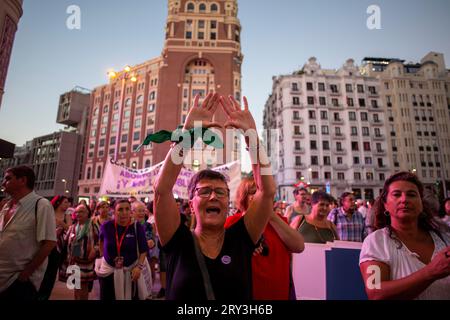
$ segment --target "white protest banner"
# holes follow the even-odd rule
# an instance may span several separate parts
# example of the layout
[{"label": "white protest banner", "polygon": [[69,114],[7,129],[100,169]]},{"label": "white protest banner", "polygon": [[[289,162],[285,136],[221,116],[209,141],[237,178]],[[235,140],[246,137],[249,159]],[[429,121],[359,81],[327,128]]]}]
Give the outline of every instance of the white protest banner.
[{"label": "white protest banner", "polygon": [[[100,190],[98,195],[117,198],[126,198],[132,195],[138,198],[144,197],[148,197],[150,202],[154,197],[153,188],[153,184],[159,173],[162,163],[156,165],[145,169],[131,169],[117,163],[110,159],[106,165]],[[220,172],[226,177],[230,191],[231,201],[233,201],[235,196],[236,191],[241,179],[241,167],[239,161],[234,162],[211,169]],[[183,168],[180,173],[172,191],[178,198],[188,200],[188,184],[195,172]]]}]

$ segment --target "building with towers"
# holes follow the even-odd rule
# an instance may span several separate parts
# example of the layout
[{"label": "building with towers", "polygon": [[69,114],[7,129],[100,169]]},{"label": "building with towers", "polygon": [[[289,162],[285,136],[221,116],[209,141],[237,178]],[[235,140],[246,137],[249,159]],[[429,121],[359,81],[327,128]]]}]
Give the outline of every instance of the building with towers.
[{"label": "building with towers", "polygon": [[[241,99],[241,67],[243,59],[240,40],[241,26],[238,17],[238,7],[237,0],[169,0],[167,22],[165,28],[165,41],[161,56],[155,58],[138,65],[130,66],[119,72],[110,72],[110,83],[95,88],[92,92],[86,139],[86,145],[82,176],[79,182],[79,196],[96,197],[99,190],[106,162],[111,158],[125,166],[138,169],[151,166],[163,161],[171,144],[150,145],[137,152],[136,148],[148,134],[164,130],[172,131],[183,123],[189,111],[193,97],[197,94],[204,98],[209,92],[216,92],[225,96],[231,95]],[[239,139],[235,136],[227,137],[223,131],[225,150],[211,150],[207,153],[200,152],[191,156],[192,162],[187,165],[195,169],[200,169],[223,164],[239,158]],[[219,109],[214,120],[223,123],[226,119],[225,113]]]}]

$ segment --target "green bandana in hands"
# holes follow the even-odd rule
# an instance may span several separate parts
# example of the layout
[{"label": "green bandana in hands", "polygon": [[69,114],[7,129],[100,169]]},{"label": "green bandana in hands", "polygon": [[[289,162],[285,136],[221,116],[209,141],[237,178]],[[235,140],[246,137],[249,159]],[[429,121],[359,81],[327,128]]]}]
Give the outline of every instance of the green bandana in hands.
[{"label": "green bandana in hands", "polygon": [[[193,147],[197,139],[201,138],[204,143],[215,148],[222,149],[224,146],[222,141],[219,136],[207,128],[199,127],[194,128],[187,131],[182,132],[182,127],[179,127],[178,129],[172,132],[164,130],[160,131],[156,133],[150,134],[145,138],[141,145],[138,146],[134,152],[138,152],[142,147],[150,144],[151,142],[159,144],[164,142],[169,141],[176,143],[182,143],[184,148],[189,149]],[[184,137],[189,137],[188,141],[184,141]]]}]

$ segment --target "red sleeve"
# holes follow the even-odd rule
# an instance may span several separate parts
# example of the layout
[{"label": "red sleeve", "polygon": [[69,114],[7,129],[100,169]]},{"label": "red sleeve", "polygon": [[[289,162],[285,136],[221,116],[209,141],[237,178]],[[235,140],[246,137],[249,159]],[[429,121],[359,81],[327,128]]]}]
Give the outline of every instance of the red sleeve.
[{"label": "red sleeve", "polygon": [[234,216],[227,217],[225,224],[225,229],[229,228],[230,227],[240,220],[242,218],[242,214],[238,213],[236,214],[232,215]]}]

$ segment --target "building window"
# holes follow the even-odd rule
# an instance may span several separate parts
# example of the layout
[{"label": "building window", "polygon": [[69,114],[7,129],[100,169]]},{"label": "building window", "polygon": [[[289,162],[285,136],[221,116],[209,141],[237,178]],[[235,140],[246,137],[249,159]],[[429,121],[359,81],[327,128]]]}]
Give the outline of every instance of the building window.
[{"label": "building window", "polygon": [[331,180],[331,172],[324,172],[324,178],[327,180]]},{"label": "building window", "polygon": [[310,149],[313,150],[317,150],[317,142],[318,141],[312,140],[310,142]]},{"label": "building window", "polygon": [[298,84],[299,83],[292,83],[292,91],[299,91]]},{"label": "building window", "polygon": [[368,116],[366,112],[361,112],[360,117],[361,117],[361,121],[368,121]]},{"label": "building window", "polygon": [[317,134],[316,130],[316,126],[314,125],[310,125],[310,131],[309,129],[310,133],[311,134]]},{"label": "building window", "polygon": [[353,92],[352,85],[350,84],[346,84],[346,92],[348,93],[352,93]]},{"label": "building window", "polygon": [[330,150],[330,145],[329,141],[322,141],[323,149],[324,150]]},{"label": "building window", "polygon": [[100,139],[99,144],[100,147],[104,147],[105,145],[105,139]]},{"label": "building window", "polygon": [[363,143],[364,151],[371,151],[371,147],[370,142],[365,142]]},{"label": "building window", "polygon": [[360,158],[358,157],[353,157],[353,164],[356,165],[360,164]]},{"label": "building window", "polygon": [[374,179],[373,174],[372,172],[367,172],[366,175],[366,180],[371,181]]},{"label": "building window", "polygon": [[188,39],[192,39],[192,31],[186,31],[186,33],[185,38]]},{"label": "building window", "polygon": [[297,135],[301,134],[300,130],[300,126],[294,126],[294,134]]},{"label": "building window", "polygon": [[339,105],[339,103],[338,99],[334,98],[332,100],[332,105],[336,107],[340,106]]},{"label": "building window", "polygon": [[349,120],[352,121],[356,121],[356,113],[354,112],[349,112]]},{"label": "building window", "polygon": [[372,158],[370,157],[365,157],[365,164],[368,165],[372,165]]},{"label": "building window", "polygon": [[134,132],[133,136],[133,140],[136,141],[140,139],[140,132]]},{"label": "building window", "polygon": [[136,119],[134,124],[134,128],[140,128],[141,126],[142,120],[140,119]]},{"label": "building window", "polygon": [[126,134],[122,135],[121,140],[122,143],[126,143],[128,140],[128,136],[129,135]]},{"label": "building window", "polygon": [[206,5],[202,3],[201,5],[200,3],[199,10],[201,13],[207,12],[206,11]]},{"label": "building window", "polygon": [[97,168],[97,179],[100,179],[102,174],[102,168],[103,167],[99,166]]},{"label": "building window", "polygon": [[329,166],[331,165],[331,158],[328,156],[324,156],[323,159],[324,165]]},{"label": "building window", "polygon": [[365,107],[366,106],[365,99],[359,99],[358,102],[360,107]]},{"label": "building window", "polygon": [[352,150],[353,151],[359,151],[359,149],[358,142],[351,141],[353,142],[351,142]]},{"label": "building window", "polygon": [[360,181],[361,179],[361,173],[359,172],[354,172],[354,180],[356,181]]},{"label": "building window", "polygon": [[316,119],[315,112],[314,110],[310,110],[308,111],[309,119]]},{"label": "building window", "polygon": [[321,129],[323,135],[328,135],[329,133],[329,127],[327,126],[322,126]]},{"label": "building window", "polygon": [[155,99],[155,95],[156,95],[155,91],[151,91],[153,92],[150,92],[149,96],[149,100],[154,100]]},{"label": "building window", "polygon": [[139,105],[143,103],[143,96],[142,95],[138,96],[138,97],[136,101],[136,105],[137,104]]},{"label": "building window", "polygon": [[369,136],[369,128],[367,127],[362,127],[362,135],[365,136]]},{"label": "building window", "polygon": [[200,40],[204,40],[204,32],[198,32],[198,39]]},{"label": "building window", "polygon": [[125,107],[130,107],[132,102],[131,98],[129,98],[125,100]]},{"label": "building window", "polygon": [[300,101],[299,97],[293,97],[293,105],[300,105]]},{"label": "building window", "polygon": [[345,173],[341,172],[339,172],[337,173],[338,179],[339,180],[345,180]]},{"label": "building window", "polygon": [[319,103],[321,106],[325,106],[326,104],[326,98],[324,97],[319,97]]},{"label": "building window", "polygon": [[217,34],[215,32],[211,32],[210,35],[210,40],[216,40],[217,38]]},{"label": "building window", "polygon": [[91,173],[92,169],[89,167],[87,170],[87,172],[86,179],[89,180],[91,179]]},{"label": "building window", "polygon": [[308,105],[314,105],[314,97],[307,97]]},{"label": "building window", "polygon": [[188,3],[187,6],[187,11],[189,12],[193,12],[195,11],[195,7],[193,3]]},{"label": "building window", "polygon": [[126,119],[130,117],[131,111],[129,110],[125,110],[124,114],[124,118]]},{"label": "building window", "polygon": [[115,137],[111,137],[110,140],[110,145],[114,145],[116,142],[116,137],[114,136]]},{"label": "building window", "polygon": [[148,107],[148,112],[154,112],[155,108],[155,104],[149,104]]},{"label": "building window", "polygon": [[296,120],[300,120],[299,111],[293,111],[293,119]]},{"label": "building window", "polygon": [[353,98],[347,98],[347,104],[349,107],[353,107],[354,105]]},{"label": "building window", "polygon": [[319,83],[318,85],[318,89],[320,92],[324,92],[325,90],[325,84],[323,83]]},{"label": "building window", "polygon": [[357,85],[357,92],[360,93],[364,93],[364,86],[362,85]]},{"label": "building window", "polygon": [[338,93],[338,90],[337,85],[330,85],[330,89],[332,92],[333,93]]},{"label": "building window", "polygon": [[316,156],[311,156],[311,165],[318,165],[318,157]]},{"label": "building window", "polygon": [[308,92],[309,91],[313,91],[313,83],[309,82],[308,81],[306,85],[307,87]]}]

